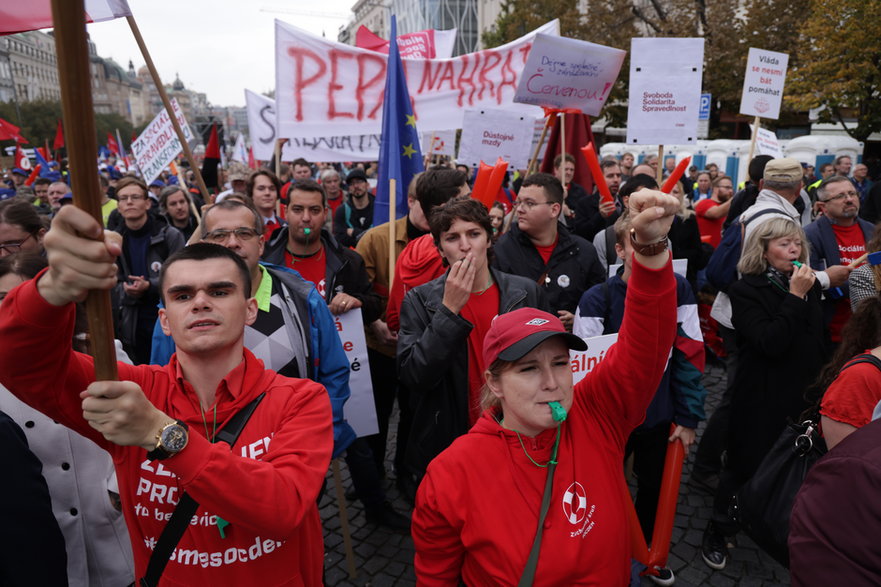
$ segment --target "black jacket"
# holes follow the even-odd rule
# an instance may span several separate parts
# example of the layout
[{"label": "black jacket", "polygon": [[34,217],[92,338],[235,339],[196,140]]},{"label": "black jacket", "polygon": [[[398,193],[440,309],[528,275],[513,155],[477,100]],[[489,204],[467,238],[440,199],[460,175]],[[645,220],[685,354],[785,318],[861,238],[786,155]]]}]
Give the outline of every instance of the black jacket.
[{"label": "black jacket", "polygon": [[602,216],[599,210],[600,198],[598,191],[588,195],[578,201],[573,209],[575,213],[574,230],[575,234],[591,242],[596,235],[605,228],[614,224],[621,213],[617,210],[607,218]]},{"label": "black jacket", "polygon": [[[401,307],[397,354],[399,383],[410,390],[413,418],[406,458],[408,465],[421,477],[430,461],[469,429],[468,336],[474,326],[460,315],[453,314],[442,303],[447,274],[407,292]],[[534,307],[547,310],[544,294],[535,283],[523,278],[491,269],[492,275],[499,289],[500,299],[499,314],[523,307]]]},{"label": "black jacket", "polygon": [[558,242],[546,266],[526,233],[522,232],[514,222],[509,232],[502,236],[494,247],[495,257],[494,266],[501,271],[525,277],[537,283],[541,278],[552,313],[563,310],[574,313],[582,294],[591,287],[606,280],[606,272],[599,260],[594,246],[583,238],[572,234],[562,225],[558,224]]},{"label": "black jacket", "polygon": [[779,436],[788,418],[795,420],[808,405],[804,395],[809,385],[815,381],[821,367],[826,361],[824,327],[820,298],[820,284],[815,282],[806,299],[801,299],[775,286],[763,275],[744,275],[729,288],[732,310],[732,321],[736,334],[739,364],[733,383],[732,413],[728,447],[730,468],[744,480],[751,476]]},{"label": "black jacket", "polygon": [[[374,291],[361,256],[355,251],[341,245],[323,228],[320,234],[326,257],[325,301],[329,304],[337,293],[347,293],[362,302],[362,317],[364,324],[369,324],[379,318],[384,310],[381,299]],[[286,226],[274,231],[269,243],[265,246],[262,261],[285,267],[285,251],[288,241],[288,232],[289,228]]]}]

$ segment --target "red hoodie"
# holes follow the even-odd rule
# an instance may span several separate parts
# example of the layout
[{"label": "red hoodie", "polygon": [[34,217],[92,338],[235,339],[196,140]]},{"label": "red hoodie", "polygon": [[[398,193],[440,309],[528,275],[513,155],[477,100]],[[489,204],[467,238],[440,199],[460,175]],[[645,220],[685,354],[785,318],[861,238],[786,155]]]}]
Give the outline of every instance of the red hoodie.
[{"label": "red hoodie", "polygon": [[[630,432],[641,422],[662,375],[676,332],[675,281],[669,264],[661,271],[648,270],[635,263],[627,294],[627,308],[618,343],[609,350],[604,360],[574,388],[574,401],[567,420],[562,425],[559,452],[534,585],[627,585],[630,572],[630,544],[624,499],[627,495],[623,474],[624,447]],[[420,486],[412,519],[412,530],[416,551],[415,568],[419,585],[457,585],[460,578],[468,585],[517,585],[535,536],[547,471],[531,463],[523,448],[538,462],[548,462],[556,437],[556,429],[549,429],[534,438],[522,437],[524,446],[513,432],[502,428],[490,411],[486,411],[468,434],[459,438],[430,464]]]},{"label": "red hoodie", "polygon": [[386,321],[391,331],[398,331],[400,327],[399,316],[401,304],[407,291],[443,275],[445,271],[442,259],[438,251],[431,234],[426,234],[408,243],[397,259],[395,267],[395,273],[389,297],[386,313]]},{"label": "red hoodie", "polygon": [[[0,340],[9,341],[0,355],[0,380],[20,399],[109,451],[116,466],[123,509],[131,540],[137,577],[143,576],[153,548],[184,489],[201,505],[163,573],[161,585],[321,585],[323,562],[323,534],[315,500],[329,464],[333,441],[330,403],[323,387],[313,381],[286,378],[264,369],[262,362],[245,349],[242,363],[225,376],[217,390],[217,429],[261,392],[268,392],[232,449],[225,443],[212,444],[206,439],[199,402],[190,384],[184,381],[175,355],[167,367],[119,364],[119,379],[137,382],[158,409],[189,424],[189,443],[182,452],[164,461],[149,461],[143,448],[111,444],[84,421],[79,395],[94,379],[93,359],[70,350],[74,321],[74,306],[54,307],[43,299],[32,280],[14,289],[4,302],[0,318]],[[230,522],[222,539],[216,525],[215,514]]]}]

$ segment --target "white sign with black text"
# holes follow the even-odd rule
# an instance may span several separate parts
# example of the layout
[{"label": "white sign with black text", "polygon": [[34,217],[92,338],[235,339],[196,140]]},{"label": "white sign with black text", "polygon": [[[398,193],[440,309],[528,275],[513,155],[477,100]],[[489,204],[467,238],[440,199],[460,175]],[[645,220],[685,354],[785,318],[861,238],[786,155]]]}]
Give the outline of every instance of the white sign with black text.
[{"label": "white sign with black text", "polygon": [[358,437],[370,435],[378,433],[378,425],[373,394],[368,355],[361,310],[357,308],[335,317],[335,325],[344,349],[350,364],[349,381],[351,395],[344,407],[345,418],[355,431]]}]

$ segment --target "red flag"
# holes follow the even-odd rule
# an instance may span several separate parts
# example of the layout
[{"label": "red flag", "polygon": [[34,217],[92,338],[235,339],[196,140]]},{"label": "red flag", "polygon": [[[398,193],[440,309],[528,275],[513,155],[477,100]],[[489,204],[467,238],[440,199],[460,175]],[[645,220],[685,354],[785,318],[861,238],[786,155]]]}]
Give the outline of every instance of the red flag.
[{"label": "red flag", "polygon": [[[10,2],[3,6],[3,18],[0,22],[0,35],[9,34],[53,27],[51,4],[48,0],[30,0],[26,2]],[[131,12],[126,2],[117,0],[99,0],[86,3],[86,22],[100,22],[125,16],[131,16]]]},{"label": "red flag", "polygon": [[20,133],[20,128],[1,118],[0,119],[0,140],[12,140],[23,143],[29,143]]},{"label": "red flag", "polygon": [[203,161],[202,174],[206,187],[218,189],[218,176],[217,169],[220,162],[220,155],[219,142],[216,122],[212,126]]},{"label": "red flag", "polygon": [[[573,182],[580,184],[589,195],[593,191],[595,183],[584,157],[575,156],[580,152],[581,147],[594,141],[589,117],[582,113],[573,114],[568,111],[563,111],[565,115],[565,135],[566,141],[565,152],[575,158],[575,171]],[[561,153],[561,130],[560,126],[561,118],[555,114],[562,111],[551,111],[551,114],[554,118],[544,157],[540,167],[540,171],[553,174],[553,159]]]},{"label": "red flag", "polygon": [[215,122],[212,127],[205,153],[205,158],[220,159],[219,139],[218,138],[217,126]]},{"label": "red flag", "polygon": [[25,155],[21,149],[20,145],[16,145],[15,160],[15,167],[26,171],[30,171],[32,167],[29,158]]},{"label": "red flag", "polygon": [[57,125],[56,134],[54,139],[53,148],[54,150],[58,150],[65,147],[65,143],[62,122],[59,118]]},{"label": "red flag", "polygon": [[115,138],[112,133],[108,132],[107,135],[107,147],[112,153],[118,157],[120,156],[119,146]]},{"label": "red flag", "polygon": [[253,147],[249,147],[248,154],[248,167],[251,169],[257,169],[257,164],[254,155],[253,151]]},{"label": "red flag", "polygon": [[48,139],[44,139],[44,145],[42,154],[47,161],[52,161],[54,158],[52,152],[49,148],[49,146]]}]

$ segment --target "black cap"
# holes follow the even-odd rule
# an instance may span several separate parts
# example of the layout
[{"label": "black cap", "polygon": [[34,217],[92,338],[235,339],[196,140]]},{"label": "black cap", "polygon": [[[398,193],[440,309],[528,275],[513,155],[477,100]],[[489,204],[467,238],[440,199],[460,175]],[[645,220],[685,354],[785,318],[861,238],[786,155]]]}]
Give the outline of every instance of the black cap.
[{"label": "black cap", "polygon": [[346,182],[348,185],[352,181],[356,179],[360,179],[366,182],[367,178],[366,174],[363,169],[358,168],[350,170],[346,177]]}]

